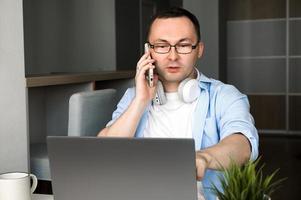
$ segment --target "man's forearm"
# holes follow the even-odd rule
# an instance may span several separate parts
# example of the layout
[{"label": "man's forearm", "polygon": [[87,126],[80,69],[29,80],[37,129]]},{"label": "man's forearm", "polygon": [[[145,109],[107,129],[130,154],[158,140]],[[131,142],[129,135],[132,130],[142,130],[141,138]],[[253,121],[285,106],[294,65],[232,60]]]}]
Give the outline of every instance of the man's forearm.
[{"label": "man's forearm", "polygon": [[211,169],[215,169],[218,170],[222,168],[227,168],[231,162],[232,161],[236,162],[236,163],[241,165],[242,164],[249,160],[251,153],[251,146],[247,138],[243,135],[239,133],[237,133],[229,136],[220,141],[219,143],[213,146],[203,150],[197,152],[197,158],[201,158],[199,160],[205,161],[207,168]]},{"label": "man's forearm", "polygon": [[146,106],[144,102],[138,101],[134,99],[131,103],[127,110],[110,126],[102,130],[98,135],[99,136],[122,137],[133,137],[140,119],[144,111]]}]

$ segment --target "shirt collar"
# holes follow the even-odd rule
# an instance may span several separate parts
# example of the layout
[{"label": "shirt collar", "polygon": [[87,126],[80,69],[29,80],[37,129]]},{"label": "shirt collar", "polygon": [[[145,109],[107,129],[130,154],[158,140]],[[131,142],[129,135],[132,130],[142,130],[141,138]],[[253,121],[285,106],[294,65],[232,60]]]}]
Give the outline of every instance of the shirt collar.
[{"label": "shirt collar", "polygon": [[195,70],[197,73],[197,78],[196,78],[199,82],[199,86],[201,89],[208,90],[209,88],[209,86],[212,81],[211,79],[207,77],[202,73],[200,73],[200,72],[195,66]]},{"label": "shirt collar", "polygon": [[201,82],[206,82],[210,83],[213,81],[211,79],[206,76],[202,73],[201,72],[200,79]]}]

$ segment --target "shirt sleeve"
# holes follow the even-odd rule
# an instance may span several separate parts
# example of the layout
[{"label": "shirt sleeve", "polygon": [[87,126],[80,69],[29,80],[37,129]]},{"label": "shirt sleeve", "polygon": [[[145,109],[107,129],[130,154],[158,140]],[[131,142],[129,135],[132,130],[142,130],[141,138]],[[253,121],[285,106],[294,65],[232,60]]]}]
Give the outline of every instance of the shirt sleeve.
[{"label": "shirt sleeve", "polygon": [[128,88],[125,93],[117,105],[117,107],[115,111],[113,112],[112,116],[112,120],[109,121],[106,126],[107,127],[111,126],[125,111],[129,106],[135,95],[135,89],[133,88]]},{"label": "shirt sleeve", "polygon": [[219,127],[220,133],[220,140],[230,135],[238,132],[243,134],[249,141],[251,145],[251,153],[250,160],[254,160],[258,157],[258,153],[259,139],[257,130],[254,124],[254,120],[250,112],[250,107],[247,96],[239,92],[234,86],[228,85],[224,85],[221,89],[217,99],[217,104],[220,115]]}]

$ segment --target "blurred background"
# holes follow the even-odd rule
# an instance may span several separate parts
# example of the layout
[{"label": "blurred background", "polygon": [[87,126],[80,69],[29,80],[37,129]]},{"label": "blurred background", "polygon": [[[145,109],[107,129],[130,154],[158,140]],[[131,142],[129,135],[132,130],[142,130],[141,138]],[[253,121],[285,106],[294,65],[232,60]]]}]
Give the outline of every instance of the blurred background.
[{"label": "blurred background", "polygon": [[[253,115],[260,135],[260,148],[261,162],[266,163],[265,174],[280,168],[278,177],[288,177],[282,186],[271,199],[298,199],[301,180],[301,144],[301,9],[301,0],[130,0],[63,0],[0,0],[0,40],[1,46],[0,53],[0,87],[3,98],[0,102],[2,111],[8,108],[7,104],[15,103],[19,111],[8,115],[11,111],[1,113],[0,130],[0,160],[5,160],[0,171],[7,169],[28,169],[30,157],[29,150],[35,143],[44,142],[47,135],[54,135],[58,132],[67,132],[68,97],[75,91],[91,89],[91,85],[86,83],[54,86],[45,84],[41,86],[24,86],[24,78],[29,79],[33,77],[48,78],[48,74],[76,74],[81,77],[83,73],[107,71],[134,70],[138,59],[143,52],[143,45],[146,40],[146,28],[154,12],[173,6],[180,6],[193,12],[199,18],[202,40],[205,44],[204,57],[197,64],[198,69],[208,76],[236,86],[240,91],[248,95]],[[93,82],[93,89],[122,83],[118,80]],[[41,181],[37,192],[51,193],[51,186],[48,181]],[[15,150],[7,162],[6,153],[11,146],[18,146],[21,150]],[[10,98],[12,90],[22,96]],[[11,70],[9,77],[4,73]],[[6,126],[11,123],[19,126]],[[7,144],[7,139],[13,142]],[[8,84],[11,88],[7,89]]]}]

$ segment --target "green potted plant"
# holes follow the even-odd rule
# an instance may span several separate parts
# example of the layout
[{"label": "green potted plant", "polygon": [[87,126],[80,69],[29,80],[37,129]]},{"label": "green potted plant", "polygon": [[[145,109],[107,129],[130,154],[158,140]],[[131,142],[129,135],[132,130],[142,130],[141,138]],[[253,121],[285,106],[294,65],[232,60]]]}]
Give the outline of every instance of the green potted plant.
[{"label": "green potted plant", "polygon": [[222,190],[221,192],[217,187],[213,185],[212,188],[213,191],[216,195],[219,200],[271,200],[271,194],[277,189],[278,189],[284,179],[274,180],[278,169],[271,174],[264,177],[262,170],[264,165],[258,167],[259,159],[253,162],[250,161],[244,165],[240,166],[232,161],[229,168],[225,169],[223,175],[219,177],[221,182]]}]

